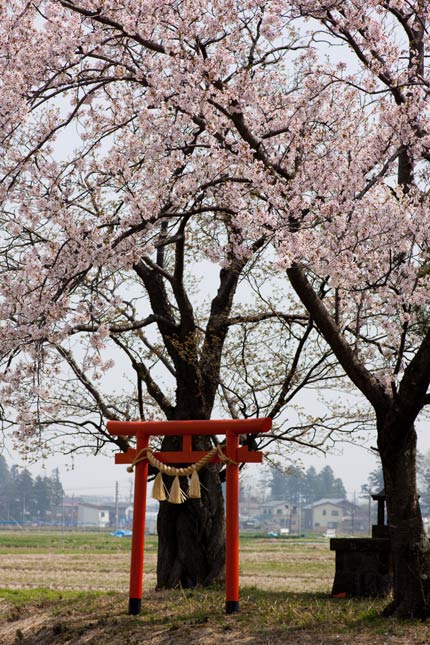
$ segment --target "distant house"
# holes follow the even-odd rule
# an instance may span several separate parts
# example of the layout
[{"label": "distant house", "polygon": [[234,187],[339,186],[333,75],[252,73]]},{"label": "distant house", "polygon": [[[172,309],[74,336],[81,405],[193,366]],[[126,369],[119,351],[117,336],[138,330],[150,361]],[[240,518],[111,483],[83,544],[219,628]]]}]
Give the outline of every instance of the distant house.
[{"label": "distant house", "polygon": [[102,505],[89,503],[73,498],[66,498],[63,503],[62,510],[62,522],[64,526],[92,528],[106,528],[109,526],[110,516],[108,505]]},{"label": "distant house", "polygon": [[[100,529],[125,528],[131,529],[133,521],[133,505],[128,502],[118,502],[118,504],[109,499],[99,498],[101,500],[96,504],[97,498],[92,497],[90,501],[80,498],[65,498],[61,511],[61,515],[58,519],[64,526]],[[157,529],[158,502],[152,503],[151,499],[147,506],[145,531],[156,535]]]},{"label": "distant house", "polygon": [[65,526],[76,526],[78,521],[78,501],[73,498],[64,498],[61,510],[61,517],[60,522]]},{"label": "distant house", "polygon": [[346,531],[351,531],[351,525],[354,530],[354,518],[356,518],[356,531],[365,530],[366,526],[361,526],[362,522],[362,510],[356,505],[345,499],[335,499],[323,498],[305,506],[303,509],[303,528],[307,530],[318,531],[325,531],[328,529],[342,529]]},{"label": "distant house", "polygon": [[109,511],[109,516],[110,520],[109,525],[112,528],[131,528],[132,514],[132,510],[133,508],[129,501],[119,501],[116,505],[115,501],[110,500],[107,502],[97,502],[94,500],[93,504],[100,506]]},{"label": "distant house", "polygon": [[79,502],[78,505],[78,518],[77,516],[78,525],[87,527],[102,528],[109,526],[110,518],[109,510],[104,506],[97,505]]},{"label": "distant house", "polygon": [[260,518],[265,525],[272,530],[287,529],[291,532],[296,532],[298,529],[298,515],[296,507],[287,501],[272,501],[266,502],[261,505]]}]

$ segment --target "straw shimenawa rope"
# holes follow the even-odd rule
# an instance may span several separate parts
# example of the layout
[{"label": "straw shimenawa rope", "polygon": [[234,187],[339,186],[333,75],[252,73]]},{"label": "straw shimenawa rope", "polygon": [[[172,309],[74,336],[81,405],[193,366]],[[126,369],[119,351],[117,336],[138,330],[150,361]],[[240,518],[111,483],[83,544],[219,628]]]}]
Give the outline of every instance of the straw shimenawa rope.
[{"label": "straw shimenawa rope", "polygon": [[[147,460],[159,471],[154,481],[152,493],[152,497],[160,501],[166,500],[172,503],[181,504],[188,498],[201,498],[201,493],[200,482],[198,473],[217,453],[219,458],[223,462],[238,465],[238,462],[231,459],[224,454],[220,445],[217,445],[202,458],[197,462],[187,467],[176,467],[167,465],[155,457],[152,449],[148,447],[140,450],[135,459],[127,469],[128,472],[133,472],[135,465],[143,461]],[[179,477],[181,476],[190,476],[188,495],[181,488]],[[175,477],[169,492],[167,491],[163,481],[162,474],[164,474]]]}]

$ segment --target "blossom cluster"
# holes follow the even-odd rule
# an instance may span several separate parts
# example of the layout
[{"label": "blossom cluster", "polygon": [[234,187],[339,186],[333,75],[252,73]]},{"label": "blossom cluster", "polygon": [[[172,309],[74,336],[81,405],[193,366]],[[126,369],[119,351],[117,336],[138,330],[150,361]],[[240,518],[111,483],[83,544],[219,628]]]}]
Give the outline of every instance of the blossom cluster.
[{"label": "blossom cluster", "polygon": [[[3,356],[38,343],[62,344],[75,326],[97,320],[99,326],[89,345],[92,364],[97,366],[116,308],[106,306],[106,301],[81,295],[95,278],[112,295],[115,276],[127,274],[143,257],[155,258],[160,225],[172,226],[193,217],[213,239],[205,248],[206,256],[225,265],[252,257],[256,241],[263,239],[275,249],[280,272],[297,262],[330,284],[327,302],[338,307],[339,327],[354,330],[355,338],[384,337],[387,379],[397,370],[399,339],[408,326],[407,360],[421,336],[429,285],[429,227],[430,98],[425,52],[429,44],[427,3],[413,3],[412,15],[406,15],[402,2],[293,0],[289,2],[245,0],[162,0],[103,0],[13,0],[0,9],[0,193],[2,204],[0,334]],[[327,42],[343,47],[345,61],[332,60],[317,43],[321,29],[327,33]],[[228,222],[229,234],[220,235],[215,232],[218,221]]]}]

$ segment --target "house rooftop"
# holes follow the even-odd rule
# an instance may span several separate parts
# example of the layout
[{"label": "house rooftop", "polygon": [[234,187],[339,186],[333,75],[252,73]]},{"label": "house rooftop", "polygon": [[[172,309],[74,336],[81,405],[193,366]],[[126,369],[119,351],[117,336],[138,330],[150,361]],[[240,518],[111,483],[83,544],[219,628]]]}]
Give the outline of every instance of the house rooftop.
[{"label": "house rooftop", "polygon": [[279,506],[290,506],[289,502],[282,500],[273,500],[271,501],[265,502],[261,505],[262,507],[271,508]]},{"label": "house rooftop", "polygon": [[317,506],[326,504],[330,504],[338,506],[349,502],[345,499],[341,498],[321,498],[323,499],[316,500],[316,501],[305,506],[303,507],[306,509],[311,509],[316,507]]}]

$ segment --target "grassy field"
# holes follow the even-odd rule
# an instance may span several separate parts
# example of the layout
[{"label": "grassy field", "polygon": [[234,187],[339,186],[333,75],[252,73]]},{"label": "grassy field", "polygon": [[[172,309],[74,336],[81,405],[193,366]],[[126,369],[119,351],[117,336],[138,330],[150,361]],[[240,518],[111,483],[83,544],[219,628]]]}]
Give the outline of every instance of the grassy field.
[{"label": "grassy field", "polygon": [[147,538],[145,553],[145,582],[142,614],[133,618],[126,614],[127,607],[130,540],[97,533],[19,533],[3,532],[0,538],[0,645],[24,643],[28,645],[73,644],[131,644],[174,645],[236,643],[254,645],[288,644],[323,645],[408,644],[423,645],[430,642],[430,627],[414,621],[407,623],[382,619],[379,615],[385,600],[347,600],[331,599],[330,592],[334,571],[334,557],[327,542],[282,540],[245,537],[241,540],[241,612],[231,616],[224,615],[224,591],[222,586],[202,589],[154,592],[157,540],[153,537]]}]

